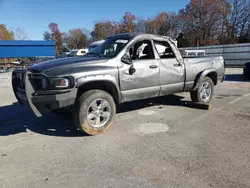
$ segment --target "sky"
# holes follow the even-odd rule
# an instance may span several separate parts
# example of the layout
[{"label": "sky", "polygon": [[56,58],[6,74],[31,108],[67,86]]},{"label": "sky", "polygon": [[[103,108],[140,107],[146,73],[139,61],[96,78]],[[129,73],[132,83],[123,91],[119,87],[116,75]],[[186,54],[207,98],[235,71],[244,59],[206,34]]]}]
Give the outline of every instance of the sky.
[{"label": "sky", "polygon": [[153,17],[159,13],[164,12],[177,12],[188,4],[190,0],[0,0],[0,24],[5,24],[10,29],[20,28],[24,30],[30,40],[38,40],[43,39],[43,35],[44,31],[48,30],[48,25],[51,21],[57,23],[61,32],[66,32],[71,29],[76,28],[83,28],[90,32],[93,28],[94,24],[99,21],[111,20],[114,21],[120,21],[125,12],[129,12],[141,18]]}]

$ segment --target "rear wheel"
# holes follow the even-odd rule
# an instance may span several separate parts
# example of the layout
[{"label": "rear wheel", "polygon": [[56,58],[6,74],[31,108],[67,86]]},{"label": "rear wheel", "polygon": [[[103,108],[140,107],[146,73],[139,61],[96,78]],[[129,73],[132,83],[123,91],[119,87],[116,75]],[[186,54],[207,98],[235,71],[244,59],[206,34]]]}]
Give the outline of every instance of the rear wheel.
[{"label": "rear wheel", "polygon": [[198,88],[198,89],[195,90],[190,92],[191,100],[194,102],[198,102],[202,103],[207,104],[212,100],[214,89],[214,84],[210,77],[205,77],[200,84]]},{"label": "rear wheel", "polygon": [[114,117],[116,113],[116,106],[113,97],[108,93],[104,91],[100,90],[91,90],[82,94],[77,100],[73,110],[73,115],[75,123],[78,128],[85,133],[89,135],[96,135],[101,133],[108,129],[111,125],[113,121]]}]

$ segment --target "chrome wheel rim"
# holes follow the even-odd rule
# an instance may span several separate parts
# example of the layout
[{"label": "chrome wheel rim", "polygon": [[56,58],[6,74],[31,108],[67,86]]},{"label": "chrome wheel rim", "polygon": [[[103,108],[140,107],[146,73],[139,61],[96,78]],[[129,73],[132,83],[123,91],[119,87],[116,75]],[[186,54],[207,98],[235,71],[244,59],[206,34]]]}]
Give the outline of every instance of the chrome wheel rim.
[{"label": "chrome wheel rim", "polygon": [[211,84],[208,82],[204,82],[201,87],[200,96],[201,99],[206,102],[207,101],[209,100],[211,96],[212,90]]},{"label": "chrome wheel rim", "polygon": [[99,128],[103,126],[107,123],[110,118],[111,114],[111,107],[109,103],[104,99],[96,99],[89,105],[87,113],[87,120],[90,125],[95,128]]}]

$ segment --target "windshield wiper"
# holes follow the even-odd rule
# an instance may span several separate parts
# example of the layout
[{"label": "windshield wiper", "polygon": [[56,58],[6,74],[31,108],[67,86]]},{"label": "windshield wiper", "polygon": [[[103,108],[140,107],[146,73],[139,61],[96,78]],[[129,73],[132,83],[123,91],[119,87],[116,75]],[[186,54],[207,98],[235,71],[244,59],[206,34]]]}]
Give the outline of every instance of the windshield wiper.
[{"label": "windshield wiper", "polygon": [[94,52],[90,52],[85,55],[94,55],[99,57],[102,58],[102,55],[99,54]]}]

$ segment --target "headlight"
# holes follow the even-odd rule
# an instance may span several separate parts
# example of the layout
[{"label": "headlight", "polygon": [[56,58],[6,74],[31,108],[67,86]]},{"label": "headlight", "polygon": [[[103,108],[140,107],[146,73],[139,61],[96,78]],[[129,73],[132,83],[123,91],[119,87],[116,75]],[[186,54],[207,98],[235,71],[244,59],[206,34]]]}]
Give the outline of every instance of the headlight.
[{"label": "headlight", "polygon": [[51,88],[63,89],[64,88],[69,88],[70,84],[70,80],[66,78],[53,78],[49,79],[50,84],[49,82],[49,84]]},{"label": "headlight", "polygon": [[71,88],[72,84],[73,83],[71,79],[67,78],[46,78],[48,79],[43,79],[42,82],[42,88],[46,90],[46,89],[53,90],[62,89],[66,89]]}]

